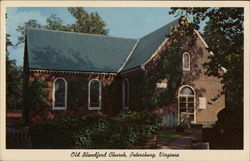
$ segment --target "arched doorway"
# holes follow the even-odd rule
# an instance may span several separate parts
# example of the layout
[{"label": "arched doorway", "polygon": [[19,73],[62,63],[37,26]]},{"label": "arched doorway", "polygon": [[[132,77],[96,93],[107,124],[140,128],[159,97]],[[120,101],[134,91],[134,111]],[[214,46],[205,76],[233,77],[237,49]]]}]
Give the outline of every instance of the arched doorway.
[{"label": "arched doorway", "polygon": [[181,87],[178,94],[178,120],[179,124],[185,125],[189,125],[190,123],[194,123],[196,121],[195,112],[195,93],[192,87],[187,85]]}]

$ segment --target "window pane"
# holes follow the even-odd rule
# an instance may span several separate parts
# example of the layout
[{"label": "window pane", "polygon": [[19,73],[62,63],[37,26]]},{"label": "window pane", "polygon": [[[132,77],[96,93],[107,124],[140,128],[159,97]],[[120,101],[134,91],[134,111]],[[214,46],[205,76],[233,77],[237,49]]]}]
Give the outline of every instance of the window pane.
[{"label": "window pane", "polygon": [[181,95],[194,95],[194,93],[192,89],[188,87],[183,87],[180,92]]},{"label": "window pane", "polygon": [[100,105],[99,99],[100,95],[100,90],[99,92],[100,86],[100,85],[99,81],[95,80],[92,80],[90,84],[90,107],[99,107]]},{"label": "window pane", "polygon": [[180,112],[186,112],[186,108],[180,108]]},{"label": "window pane", "polygon": [[65,107],[65,83],[63,79],[58,79],[57,81],[56,79],[55,86],[55,107]]},{"label": "window pane", "polygon": [[185,103],[186,101],[186,97],[180,97],[179,99],[181,103]]},{"label": "window pane", "polygon": [[188,113],[194,113],[194,108],[188,108]]},{"label": "window pane", "polygon": [[184,61],[183,62],[184,64],[183,65],[184,69],[189,69],[189,55],[188,54],[184,54],[183,57]]},{"label": "window pane", "polygon": [[186,103],[180,103],[180,107],[186,107]]},{"label": "window pane", "polygon": [[189,103],[193,103],[194,101],[194,97],[188,97],[188,101]]},{"label": "window pane", "polygon": [[194,107],[194,103],[188,103],[188,107]]}]

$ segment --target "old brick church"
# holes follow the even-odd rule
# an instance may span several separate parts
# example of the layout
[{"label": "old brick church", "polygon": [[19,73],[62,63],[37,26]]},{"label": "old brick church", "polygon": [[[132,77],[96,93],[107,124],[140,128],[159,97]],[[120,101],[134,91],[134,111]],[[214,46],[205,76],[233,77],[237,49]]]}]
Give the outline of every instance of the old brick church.
[{"label": "old brick church", "polygon": [[[113,115],[122,110],[144,110],[149,109],[159,114],[162,118],[165,125],[170,126],[175,126],[183,122],[188,119],[193,124],[213,124],[217,119],[217,113],[225,107],[225,96],[221,94],[222,88],[221,80],[216,77],[206,75],[206,70],[203,64],[209,61],[209,56],[214,53],[207,51],[208,46],[197,30],[193,30],[192,37],[183,37],[180,46],[179,51],[175,54],[180,56],[178,59],[180,72],[176,73],[171,73],[169,77],[165,76],[169,73],[163,73],[163,77],[156,78],[151,84],[154,90],[146,96],[148,85],[144,86],[143,82],[135,84],[135,80],[145,79],[152,74],[157,74],[160,70],[156,67],[173,43],[173,35],[180,29],[180,19],[176,19],[170,23],[138,39],[133,39],[82,33],[76,33],[35,29],[27,29],[24,59],[24,71],[25,77],[24,85],[27,86],[35,80],[42,80],[46,82],[47,86],[47,104],[43,116],[31,107],[27,107],[28,113],[29,121],[33,122],[46,121],[68,115],[85,116],[98,113],[100,114]],[[82,91],[84,96],[81,100],[80,104],[78,108],[73,108],[69,101],[71,94],[68,88],[71,82],[77,79],[84,80],[87,89]],[[172,81],[177,75],[181,77],[178,86],[172,92],[176,101],[166,102],[155,104],[150,98],[156,97],[156,92],[160,95],[168,94],[170,88],[175,85]],[[150,104],[145,104],[148,100],[150,100]],[[164,96],[159,98],[164,100]],[[140,91],[136,89],[140,87]]]}]

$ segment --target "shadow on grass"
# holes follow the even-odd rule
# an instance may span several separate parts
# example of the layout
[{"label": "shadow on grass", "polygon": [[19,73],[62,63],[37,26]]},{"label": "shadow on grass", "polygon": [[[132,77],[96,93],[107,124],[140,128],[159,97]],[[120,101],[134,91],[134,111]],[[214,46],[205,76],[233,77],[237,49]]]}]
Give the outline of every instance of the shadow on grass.
[{"label": "shadow on grass", "polygon": [[198,131],[198,129],[185,129],[185,131],[183,132],[176,132],[176,131],[175,127],[174,129],[164,129],[160,130],[159,135],[157,147],[159,148],[160,147],[166,145],[171,142],[180,138],[184,136],[186,136],[196,131]]}]

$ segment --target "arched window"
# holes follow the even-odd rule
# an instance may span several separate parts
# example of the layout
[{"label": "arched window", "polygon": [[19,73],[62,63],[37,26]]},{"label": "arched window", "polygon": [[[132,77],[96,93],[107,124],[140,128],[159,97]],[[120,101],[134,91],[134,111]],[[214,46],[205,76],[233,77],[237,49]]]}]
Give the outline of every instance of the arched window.
[{"label": "arched window", "polygon": [[123,82],[123,107],[124,109],[128,109],[129,107],[129,84],[128,79],[124,79]]},{"label": "arched window", "polygon": [[185,52],[183,55],[183,70],[188,71],[190,70],[190,57],[189,53]]},{"label": "arched window", "polygon": [[88,109],[91,110],[100,110],[101,108],[101,85],[100,81],[96,79],[92,79],[91,81],[90,79],[89,85],[88,92],[89,90],[88,99]]},{"label": "arched window", "polygon": [[186,122],[187,120],[185,119],[188,119],[188,121],[195,122],[195,94],[193,88],[189,86],[185,86],[181,88],[180,87],[179,96],[178,94],[179,106],[179,119],[180,123]]},{"label": "arched window", "polygon": [[53,83],[53,110],[65,110],[67,106],[67,83],[65,79],[63,78],[56,78]]}]

